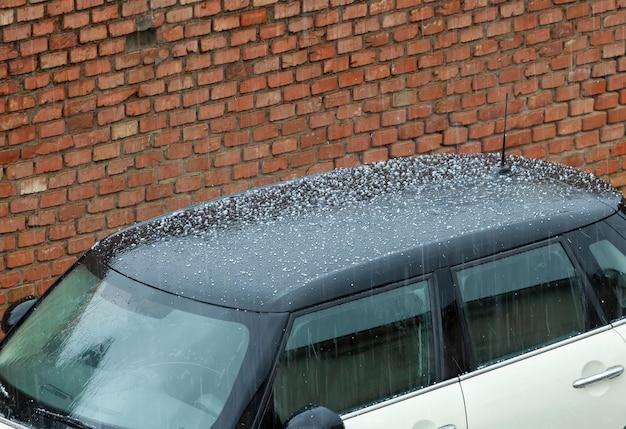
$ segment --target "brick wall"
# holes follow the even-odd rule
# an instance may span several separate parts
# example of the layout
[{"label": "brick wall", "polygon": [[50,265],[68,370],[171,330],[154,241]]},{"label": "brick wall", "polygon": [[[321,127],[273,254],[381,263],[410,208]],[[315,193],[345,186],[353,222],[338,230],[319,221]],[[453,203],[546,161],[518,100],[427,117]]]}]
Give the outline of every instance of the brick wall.
[{"label": "brick wall", "polygon": [[509,142],[513,152],[579,166],[608,178],[619,187],[626,186],[624,122],[626,118],[626,0],[455,0],[439,1],[417,0],[207,0],[0,0],[0,309],[27,294],[40,293],[85,250],[115,229],[191,203],[254,186],[338,167],[433,151],[494,151],[500,146],[505,94],[510,94]]}]

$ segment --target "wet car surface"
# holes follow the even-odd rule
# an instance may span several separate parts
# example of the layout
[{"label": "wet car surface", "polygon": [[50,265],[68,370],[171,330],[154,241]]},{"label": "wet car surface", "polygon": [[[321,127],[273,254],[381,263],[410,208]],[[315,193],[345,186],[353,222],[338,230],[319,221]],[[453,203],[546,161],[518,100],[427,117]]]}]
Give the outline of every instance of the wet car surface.
[{"label": "wet car surface", "polygon": [[[496,155],[436,155],[401,159],[321,174],[218,199],[139,224],[101,241],[82,257],[9,333],[0,350],[0,414],[29,427],[180,428],[296,427],[303,408],[322,423],[323,406],[340,416],[346,428],[382,427],[406,428],[589,427],[624,427],[626,411],[613,410],[626,392],[621,372],[626,362],[626,343],[622,337],[626,286],[625,225],[621,193],[585,172],[540,161],[514,157],[507,159],[510,169],[502,173]],[[531,392],[544,389],[546,394],[532,397]],[[520,409],[535,410],[530,417]],[[549,397],[563,399],[549,404]]]}]

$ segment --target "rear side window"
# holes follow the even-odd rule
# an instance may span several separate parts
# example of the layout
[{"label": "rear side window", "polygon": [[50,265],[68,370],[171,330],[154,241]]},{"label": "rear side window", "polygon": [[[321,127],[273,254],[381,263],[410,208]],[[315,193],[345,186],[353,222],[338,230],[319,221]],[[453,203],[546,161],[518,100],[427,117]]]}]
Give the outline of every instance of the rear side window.
[{"label": "rear side window", "polygon": [[423,281],[417,283],[345,303],[301,316],[295,320],[277,369],[273,390],[275,421],[281,427],[289,417],[308,405],[323,405],[339,413],[343,413],[434,383],[436,378],[433,332],[428,283]]},{"label": "rear side window", "polygon": [[589,245],[591,253],[599,266],[599,269],[592,278],[592,284],[594,285],[607,314],[610,319],[618,319],[623,317],[626,313],[626,256],[613,243],[608,240],[601,240]]},{"label": "rear side window", "polygon": [[574,267],[560,244],[556,243],[532,249],[456,271],[456,281],[461,297],[472,349],[474,366],[478,367],[488,365],[564,339],[584,331],[584,313],[579,285]]},{"label": "rear side window", "polygon": [[571,235],[570,239],[577,254],[588,275],[591,285],[608,320],[612,321],[626,317],[626,241],[617,231],[619,226],[618,222],[626,224],[624,220],[617,215],[610,219],[611,227],[608,223],[602,222],[590,226]]}]

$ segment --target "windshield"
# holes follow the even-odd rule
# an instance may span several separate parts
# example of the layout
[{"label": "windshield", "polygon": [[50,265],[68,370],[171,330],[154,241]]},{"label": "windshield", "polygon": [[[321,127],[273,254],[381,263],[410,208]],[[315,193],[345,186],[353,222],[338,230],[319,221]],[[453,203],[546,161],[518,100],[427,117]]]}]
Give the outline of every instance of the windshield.
[{"label": "windshield", "polygon": [[[8,409],[23,421],[31,422],[53,414],[40,411],[52,411],[94,427],[137,428],[192,428],[235,427],[244,409],[265,378],[282,329],[284,316],[244,312],[208,305],[167,293],[133,281],[111,270],[101,279],[80,263],[48,294],[31,314],[7,340],[0,353],[0,377],[12,405]],[[264,344],[256,344],[262,330]]]}]

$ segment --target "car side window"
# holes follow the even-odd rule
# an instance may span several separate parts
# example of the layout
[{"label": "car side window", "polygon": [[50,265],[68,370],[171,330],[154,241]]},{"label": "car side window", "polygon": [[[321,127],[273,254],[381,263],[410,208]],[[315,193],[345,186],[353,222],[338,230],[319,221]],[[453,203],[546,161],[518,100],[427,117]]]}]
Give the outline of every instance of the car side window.
[{"label": "car side window", "polygon": [[591,253],[601,269],[592,276],[592,283],[600,297],[601,304],[604,308],[607,315],[611,320],[619,319],[626,315],[626,256],[611,241],[604,239],[588,245]]},{"label": "car side window", "polygon": [[338,413],[344,413],[436,382],[435,349],[428,282],[422,281],[417,283],[347,302],[307,314],[296,318],[277,367],[273,388],[274,423],[281,427],[291,416],[309,405],[322,405]]},{"label": "car side window", "polygon": [[456,270],[456,283],[460,293],[464,315],[468,328],[474,367],[482,367],[584,332],[585,321],[581,290],[574,267],[560,243],[553,243],[489,261]]},{"label": "car side window", "polygon": [[[571,240],[576,248],[578,256],[588,275],[591,285],[609,322],[626,317],[626,241],[617,231],[603,221],[578,231],[571,236]],[[615,217],[611,221],[626,223],[621,218]]]}]

